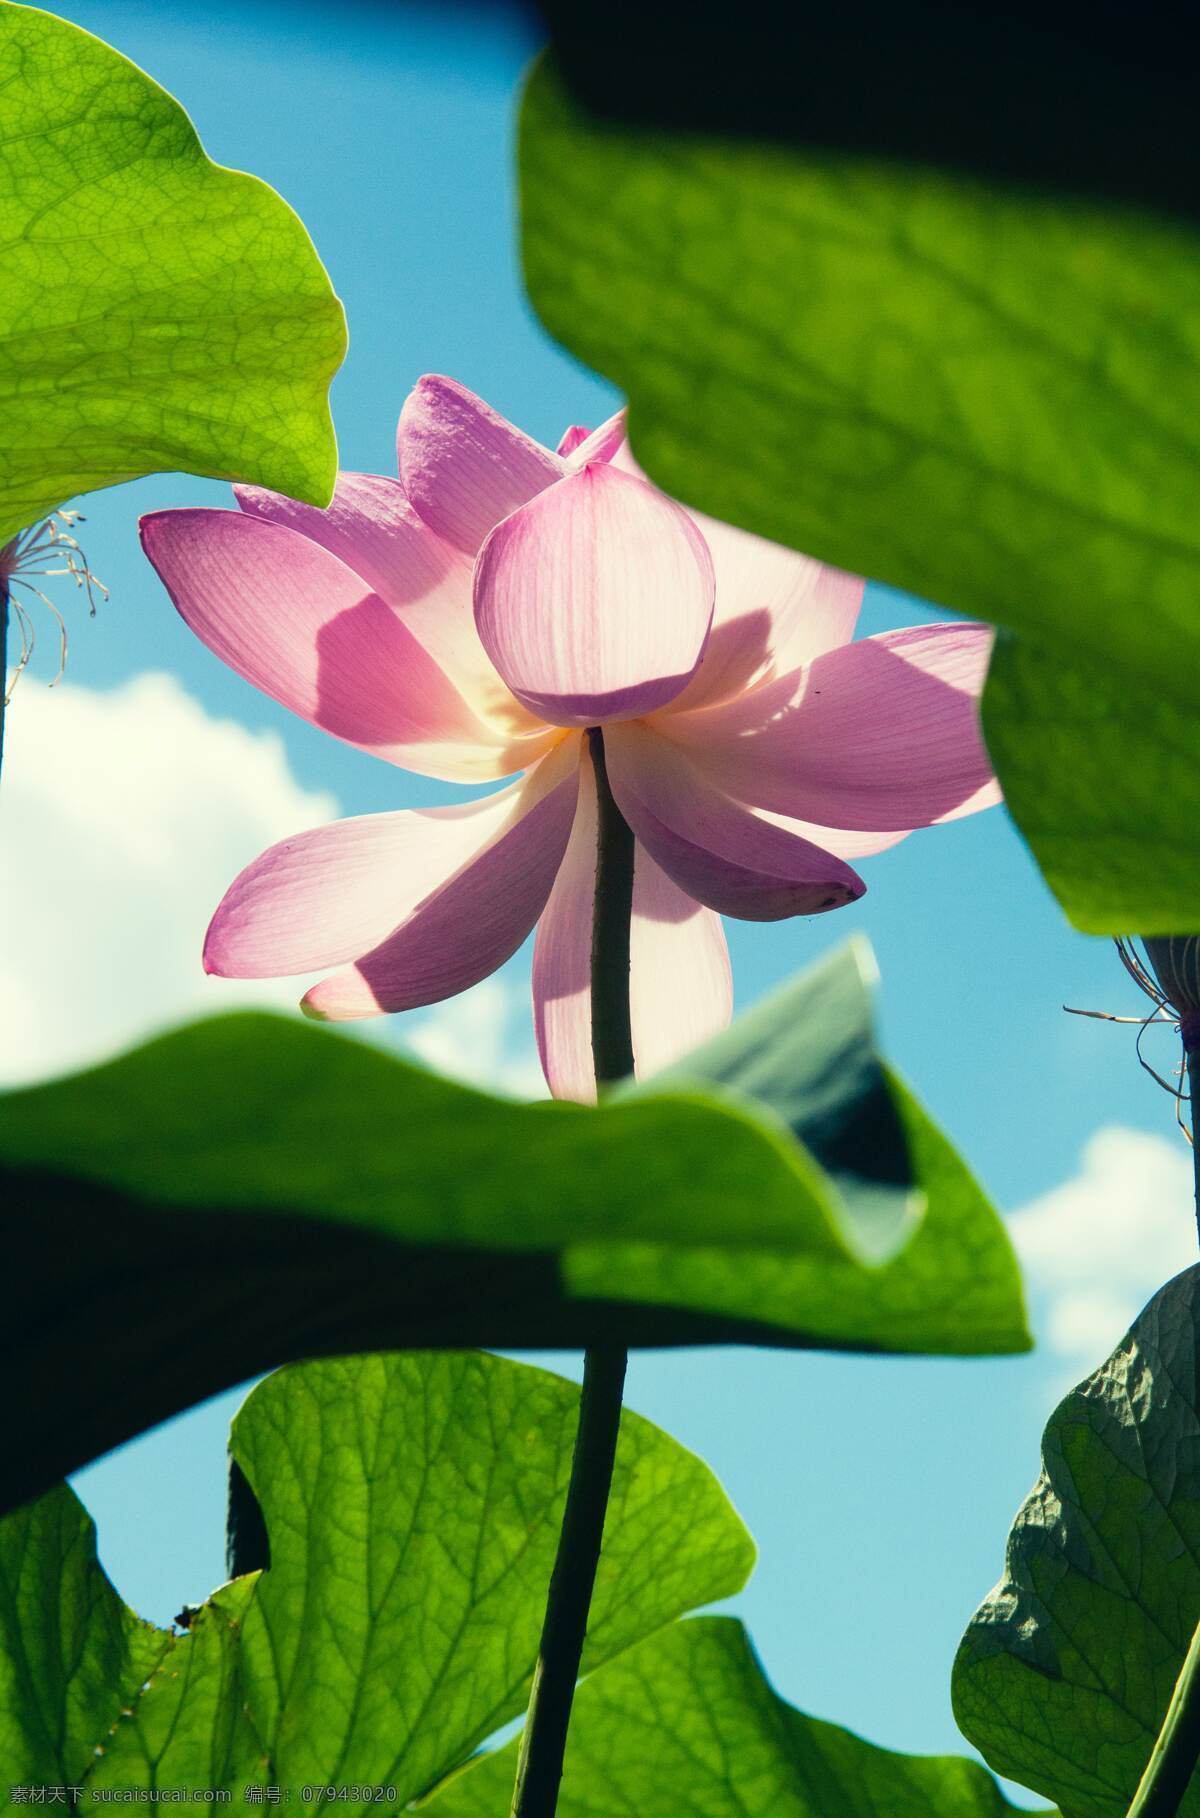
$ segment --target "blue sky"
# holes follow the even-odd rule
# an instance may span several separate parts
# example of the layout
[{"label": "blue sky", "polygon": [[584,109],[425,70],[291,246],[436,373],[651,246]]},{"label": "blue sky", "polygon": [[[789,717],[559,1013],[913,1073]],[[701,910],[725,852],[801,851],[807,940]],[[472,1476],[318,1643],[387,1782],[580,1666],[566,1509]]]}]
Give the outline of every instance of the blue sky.
[{"label": "blue sky", "polygon": [[[740,1604],[777,1688],[801,1705],[895,1747],[921,1751],[961,1748],[949,1709],[948,1670],[960,1629],[999,1573],[1007,1524],[1036,1472],[1040,1424],[1060,1389],[1093,1361],[1155,1280],[1187,1260],[1187,1170],[1167,1100],[1135,1065],[1130,1032],[1063,1015],[1063,1002],[1128,1011],[1137,1006],[1109,944],[1071,932],[1002,811],[917,836],[863,866],[869,890],[861,905],[812,922],[728,925],[739,1001],[744,1005],[856,929],[869,935],[880,963],[883,1042],[1007,1212],[1026,1207],[1036,1315],[1050,1342],[1032,1359],[967,1363],[693,1351],[634,1358],[628,1400],[700,1452],[719,1472],[761,1546],[760,1567]],[[352,350],[333,391],[343,466],[391,472],[396,414],[409,385],[426,369],[454,374],[542,439],[609,414],[614,393],[547,338],[523,298],[517,267],[511,141],[517,84],[536,43],[517,18],[495,11],[193,6],[81,0],[59,10],[129,54],[186,104],[212,157],[272,182],[304,218],[348,311]],[[4,789],[19,831],[35,822],[29,792],[58,766],[62,794],[86,785],[87,747],[61,748],[84,689],[117,701],[134,676],[160,671],[166,725],[184,690],[202,723],[232,721],[248,735],[278,734],[287,763],[256,743],[285,823],[290,801],[330,791],[346,813],[454,798],[459,792],[378,765],[296,722],[220,667],[177,619],[135,541],[138,512],[179,503],[226,502],[223,487],[162,475],[88,502],[88,555],[113,592],[97,620],[74,619],[68,680],[52,695],[39,686],[54,670],[44,647],[12,705]],[[236,1394],[186,1416],[83,1473],[78,1486],[99,1520],[102,1554],[123,1594],[146,1615],[165,1621],[183,1601],[198,1601],[221,1576],[224,1434]],[[141,1033],[131,1007],[147,965],[130,922],[97,913],[84,884],[56,891],[57,940],[121,983],[106,1011],[104,1042]],[[457,1023],[413,1022],[432,1058],[472,1040],[471,1014],[482,1019],[497,1067],[528,1067],[524,953],[506,971],[503,989]],[[37,1027],[65,1014],[61,977],[31,969],[19,982]],[[939,614],[872,588],[864,630]],[[137,1015],[167,1021],[193,1007],[165,990]],[[129,772],[172,770],[169,736]],[[176,825],[190,804],[160,794],[155,810]],[[1087,1292],[1071,1299],[1071,1256],[1077,1256]],[[1082,1176],[1085,1145],[1109,1129]],[[182,856],[171,888],[191,889]],[[403,1043],[410,1032],[398,1022],[382,1038]]]}]

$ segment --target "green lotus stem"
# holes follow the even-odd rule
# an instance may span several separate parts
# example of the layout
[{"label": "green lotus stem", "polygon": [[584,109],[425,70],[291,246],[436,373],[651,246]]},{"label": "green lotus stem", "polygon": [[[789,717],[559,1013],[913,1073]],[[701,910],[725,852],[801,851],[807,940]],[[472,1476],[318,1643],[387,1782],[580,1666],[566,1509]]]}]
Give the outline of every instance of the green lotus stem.
[{"label": "green lotus stem", "polygon": [[[603,1345],[586,1350],[579,1419],[563,1519],[519,1754],[511,1818],[553,1818],[557,1805],[570,1718],[598,1562],[618,1436],[627,1353],[623,1347]],[[633,1058],[629,1000],[630,935],[635,841],[609,789],[601,730],[592,728],[588,736],[598,795],[597,859],[591,955],[592,1048],[598,1091],[633,1072]]]},{"label": "green lotus stem", "polygon": [[1200,1042],[1196,1038],[1196,1018],[1193,1012],[1182,1025],[1185,1031],[1185,1065],[1188,1081],[1192,1144],[1195,1210],[1198,1236],[1200,1236],[1200,1151],[1198,1147],[1197,1108],[1200,1104]]},{"label": "green lotus stem", "polygon": [[1133,1801],[1128,1809],[1128,1818],[1173,1818],[1179,1810],[1200,1757],[1200,1628],[1199,1624],[1194,1633],[1162,1725]]},{"label": "green lotus stem", "polygon": [[[1188,1790],[1200,1758],[1200,1626],[1198,1622],[1176,1683],[1168,1708],[1126,1818],[1174,1818]],[[1200,1048],[1187,1048],[1186,1063],[1193,1114],[1193,1155],[1197,1220],[1200,1225],[1200,1150],[1196,1145],[1196,1106],[1200,1105]]]},{"label": "green lotus stem", "polygon": [[634,870],[634,836],[618,808],[609,785],[601,730],[593,727],[587,735],[596,781],[598,804],[597,860],[591,951],[592,1052],[599,1092],[633,1073],[634,1065],[629,995],[631,926]]},{"label": "green lotus stem", "polygon": [[1197,1147],[1197,1107],[1200,1103],[1200,1044],[1186,1050],[1186,1068],[1189,1085],[1189,1101],[1191,1106],[1193,1167],[1194,1171],[1194,1192],[1198,1225],[1200,1230],[1200,1151]]}]

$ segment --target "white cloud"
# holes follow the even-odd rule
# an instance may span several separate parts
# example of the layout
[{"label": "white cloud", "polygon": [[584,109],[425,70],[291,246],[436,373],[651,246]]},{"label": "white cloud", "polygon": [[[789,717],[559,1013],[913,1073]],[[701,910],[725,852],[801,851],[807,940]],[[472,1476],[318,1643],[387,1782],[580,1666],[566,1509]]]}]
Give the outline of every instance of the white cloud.
[{"label": "white cloud", "polygon": [[281,739],[212,717],[169,675],[148,672],[107,693],[64,683],[49,691],[27,676],[17,688],[9,712],[0,803],[0,854],[5,880],[0,907],[0,995],[4,1004],[0,1080],[27,1081],[93,1062],[174,1021],[251,1002],[282,1008],[296,1004],[297,990],[290,980],[236,983],[208,978],[199,964],[204,931],[219,898],[239,869],[273,841],[336,816],[338,804],[330,793],[305,791],[291,776]]},{"label": "white cloud", "polygon": [[1100,1130],[1086,1143],[1078,1175],[1013,1214],[1008,1222],[1048,1345],[1083,1373],[1101,1362],[1123,1335],[1134,1316],[1161,1285],[1198,1258],[1191,1155],[1184,1141],[1113,1125]]},{"label": "white cloud", "polygon": [[[0,798],[0,1004],[0,1084],[25,1083],[97,1061],[174,1022],[250,1003],[294,1012],[304,981],[228,981],[206,977],[199,960],[207,920],[240,867],[277,839],[337,817],[338,803],[330,792],[305,790],[292,776],[280,737],[211,717],[170,675],[146,672],[108,693],[64,683],[50,691],[26,676],[10,706]],[[402,1041],[433,1067],[523,1095],[543,1089],[518,988],[498,978],[418,1016],[355,1025],[359,1032],[392,1045]]]}]

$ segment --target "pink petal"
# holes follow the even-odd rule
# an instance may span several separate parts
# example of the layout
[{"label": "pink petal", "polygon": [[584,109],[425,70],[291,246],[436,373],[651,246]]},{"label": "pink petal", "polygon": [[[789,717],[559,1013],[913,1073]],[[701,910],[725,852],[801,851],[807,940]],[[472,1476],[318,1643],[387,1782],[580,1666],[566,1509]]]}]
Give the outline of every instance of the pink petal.
[{"label": "pink petal", "polygon": [[585,426],[571,425],[564,432],[557,445],[555,452],[561,457],[565,459],[574,453],[591,435],[592,431]]},{"label": "pink petal", "polygon": [[398,765],[450,780],[484,780],[511,773],[539,753],[481,720],[392,608],[339,558],[298,531],[237,512],[193,509],[150,514],[141,520],[141,542],[184,620],[220,659],[273,699],[331,734]]},{"label": "pink petal", "polygon": [[[715,607],[711,634],[699,667],[686,688],[666,710],[672,714],[718,703],[770,676],[790,672],[824,652],[848,642],[853,635],[865,587],[864,580],[695,510],[689,510],[712,554],[716,583]],[[624,441],[609,457],[618,468],[649,482]]]},{"label": "pink petal", "polygon": [[592,464],[547,490],[496,528],[481,549],[475,572],[475,615],[482,642],[510,689],[532,710],[559,724],[580,726],[643,714],[677,695],[695,668],[708,633],[713,601],[712,567],[704,542],[684,511],[646,485],[603,464]]},{"label": "pink petal", "polygon": [[399,481],[371,474],[340,473],[332,504],[323,511],[260,488],[239,485],[233,489],[243,511],[256,518],[287,526],[315,541],[340,559],[400,615],[406,627],[445,672],[477,713],[497,729],[506,743],[513,737],[528,737],[546,745],[545,727],[517,702],[500,679],[478,639],[472,608],[472,560],[427,528],[407,500]]},{"label": "pink petal", "polygon": [[[636,848],[631,936],[630,1004],[636,1073],[642,1078],[674,1062],[727,1024],[732,1012],[732,985],[727,946],[719,917],[681,892],[640,845]],[[591,1048],[590,952],[594,897],[597,826],[594,775],[586,755],[581,766],[579,806],[566,855],[538,927],[533,966],[534,1014],[539,1053],[553,1095],[592,1103],[597,1098]]]},{"label": "pink petal", "polygon": [[979,728],[978,704],[993,636],[991,627],[966,624],[919,626],[886,633],[823,654],[804,670],[702,714],[677,716],[657,723],[671,740],[703,757],[706,772],[739,797],[765,809],[832,827],[884,832],[908,830],[976,811],[1000,800]]},{"label": "pink petal", "polygon": [[559,446],[558,453],[568,459],[568,466],[573,471],[578,471],[593,461],[608,463],[616,457],[625,444],[625,411],[623,407],[594,431],[568,430]]},{"label": "pink petal", "polygon": [[605,744],[608,772],[616,802],[639,840],[668,875],[691,896],[722,913],[749,920],[776,920],[795,915],[810,915],[843,906],[863,895],[866,886],[843,861],[774,820],[767,820],[713,786],[681,750],[645,726],[623,725],[606,729]]},{"label": "pink petal", "polygon": [[465,387],[441,375],[427,375],[420,379],[403,406],[398,429],[399,474],[405,493],[426,525],[461,551],[473,556],[493,526],[566,473],[566,463],[516,428]]},{"label": "pink petal", "polygon": [[673,713],[701,709],[738,693],[771,676],[794,669],[852,638],[865,587],[863,580],[735,528],[693,513],[712,552],[716,576],[716,606],[712,631],[701,665],[683,693],[663,711]]},{"label": "pink petal", "polygon": [[[408,837],[413,853],[418,852],[435,816],[458,815],[458,823],[448,832],[437,830],[438,864],[425,852],[418,858],[420,900],[407,884],[398,847],[392,877],[380,879],[385,893],[390,882],[397,888],[388,932],[352,965],[313,986],[301,1001],[305,1012],[323,1020],[346,1020],[420,1007],[462,992],[500,967],[524,941],[545,905],[568,843],[577,800],[579,745],[570,739],[518,784],[467,809],[429,811]],[[314,911],[336,888],[326,883],[311,892]]]}]

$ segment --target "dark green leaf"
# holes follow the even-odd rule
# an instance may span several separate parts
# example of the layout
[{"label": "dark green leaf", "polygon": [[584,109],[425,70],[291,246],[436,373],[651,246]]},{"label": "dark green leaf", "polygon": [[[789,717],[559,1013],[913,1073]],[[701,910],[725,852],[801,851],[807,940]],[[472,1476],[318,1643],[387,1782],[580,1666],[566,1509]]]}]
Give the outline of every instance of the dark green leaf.
[{"label": "dark green leaf", "polygon": [[1135,35],[1122,0],[987,0],[951,9],[941,0],[858,0],[854,8],[758,0],[540,0],[555,53],[573,94],[605,120],[713,132],[932,162],[1025,182],[1140,199],[1195,215],[1200,191],[1200,145],[1190,126],[1190,20],[1166,0],[1142,0]]},{"label": "dark green leaf", "polygon": [[[599,127],[567,99],[550,65],[542,63],[527,90],[522,130],[524,257],[530,295],[550,331],[630,393],[633,448],[651,476],[670,493],[721,518],[1036,639],[1021,668],[1047,667],[1045,716],[1013,712],[1013,657],[987,710],[990,741],[1015,812],[1073,919],[1090,930],[1164,932],[1196,922],[1200,895],[1159,858],[1164,825],[1171,846],[1190,839],[1195,819],[1185,794],[1145,823],[1140,811],[1162,775],[1198,743],[1200,463],[1200,241],[1194,228],[1080,200],[1006,190],[969,178],[849,157]],[[1117,836],[1089,843],[1089,869],[1064,867],[1062,848],[1081,835],[1075,763],[1103,778],[1104,818]],[[1094,676],[1131,691],[1116,715],[1088,710]]]},{"label": "dark green leaf", "polygon": [[[0,1174],[10,1210],[7,1267],[21,1284],[0,1337],[0,1374],[39,1382],[37,1401],[18,1394],[10,1407],[8,1507],[148,1425],[231,1383],[293,1357],[421,1345],[578,1346],[605,1339],[652,1344],[726,1341],[979,1354],[1028,1346],[1018,1275],[999,1220],[953,1153],[904,1092],[880,1096],[874,1061],[848,1060],[854,1085],[839,1114],[852,1127],[855,1093],[866,1095],[856,1143],[879,1141],[895,1170],[897,1107],[911,1146],[911,1182],[929,1204],[904,1248],[883,1268],[860,1260],[856,1238],[869,1235],[846,1171],[831,1179],[774,1112],[730,1093],[646,1092],[600,1108],[497,1101],[312,1026],[255,1014],[202,1022],[85,1075],[0,1097]],[[843,1007],[857,1028],[861,982],[845,991]]]},{"label": "dark green leaf", "polygon": [[[546,1373],[487,1355],[404,1355],[292,1365],[253,1392],[234,1423],[231,1450],[261,1501],[270,1542],[270,1568],[225,1586],[177,1637],[149,1628],[124,1607],[96,1564],[92,1525],[66,1489],[0,1523],[0,1753],[7,1779],[36,1784],[77,1783],[93,1788],[239,1788],[250,1782],[300,1789],[305,1782],[395,1785],[399,1805],[426,1789],[525,1705],[558,1532],[578,1413],[578,1388]],[[585,1663],[591,1669],[686,1610],[740,1589],[754,1558],[750,1539],[705,1465],[628,1410],[624,1417]]]},{"label": "dark green leaf", "polygon": [[322,506],[329,501],[336,469],[336,448],[325,394],[346,349],[342,312],[302,224],[279,197],[258,180],[211,164],[181,106],[119,53],[63,18],[0,0],[0,79],[6,118],[0,145],[0,240],[5,252],[0,316],[0,415],[5,423],[0,468],[0,543],[74,495],[158,470],[178,469],[260,483]]},{"label": "dark green leaf", "polygon": [[[683,1811],[709,1818],[998,1818],[1015,1810],[987,1771],[962,1758],[906,1756],[879,1748],[837,1726],[811,1718],[778,1698],[764,1677],[741,1624],[729,1618],[700,1618],[679,1623],[640,1644],[584,1683],[576,1697],[558,1818],[677,1818]],[[497,1818],[513,1785],[516,1743],[471,1765],[435,1796],[429,1808],[438,1818]]]},{"label": "dark green leaf", "polygon": [[[1042,1475],[1014,1522],[1003,1579],[977,1612],[962,1642],[954,1672],[955,1711],[962,1729],[996,1770],[1057,1800],[1065,1818],[1123,1818],[1154,1743],[1200,1612],[1200,1405],[1197,1394],[1200,1359],[1200,1268],[1178,1276],[1153,1299],[1109,1360],[1058,1406],[1045,1431]],[[1179,1808],[1186,1818],[1200,1812],[1199,1781]]]}]

